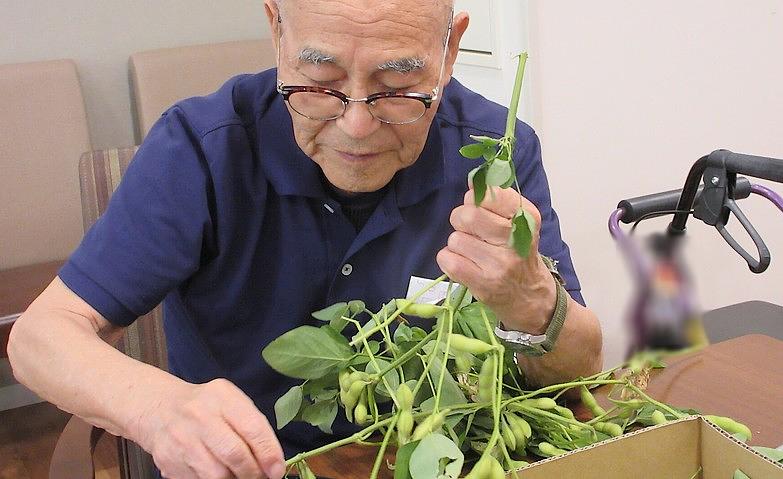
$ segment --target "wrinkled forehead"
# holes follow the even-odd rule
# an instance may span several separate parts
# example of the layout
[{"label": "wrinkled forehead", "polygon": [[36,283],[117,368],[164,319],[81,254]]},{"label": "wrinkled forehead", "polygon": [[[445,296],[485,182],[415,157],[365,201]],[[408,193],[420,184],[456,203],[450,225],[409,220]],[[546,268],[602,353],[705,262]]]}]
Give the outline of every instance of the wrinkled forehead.
[{"label": "wrinkled forehead", "polygon": [[308,49],[330,56],[339,63],[347,61],[346,57],[374,50],[380,57],[387,53],[392,56],[403,52],[426,57],[437,56],[442,49],[452,10],[452,0],[279,0],[282,20],[282,30],[293,48],[300,49],[294,55]]}]

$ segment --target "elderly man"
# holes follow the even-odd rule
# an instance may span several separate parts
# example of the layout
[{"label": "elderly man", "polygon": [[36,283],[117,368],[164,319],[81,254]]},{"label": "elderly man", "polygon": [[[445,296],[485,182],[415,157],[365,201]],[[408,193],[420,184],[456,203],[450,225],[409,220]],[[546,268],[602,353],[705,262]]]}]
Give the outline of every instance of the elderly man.
[{"label": "elderly man", "polygon": [[[601,365],[601,335],[596,317],[582,305],[578,282],[551,203],[537,136],[520,121],[514,160],[525,199],[506,189],[476,208],[465,180],[473,162],[459,157],[458,150],[473,135],[502,136],[507,111],[450,79],[460,39],[469,24],[466,13],[454,17],[450,0],[265,0],[266,11],[279,51],[278,69],[234,78],[212,96],[183,101],[166,112],[147,137],[103,216],[44,293],[37,299],[15,326],[9,350],[16,376],[47,400],[113,433],[132,439],[152,454],[164,477],[282,477],[284,454],[310,448],[329,439],[307,424],[292,424],[279,432],[280,442],[268,421],[275,400],[293,384],[264,364],[259,351],[278,335],[309,321],[309,313],[341,300],[362,299],[372,308],[406,294],[412,277],[436,278],[442,270],[494,309],[506,329],[548,336],[548,342],[517,356],[530,382],[542,384],[594,373]],[[108,345],[125,326],[164,300],[170,374],[125,357]],[[541,221],[532,249],[557,260],[569,293],[557,308],[558,284],[539,253],[522,260],[507,245],[511,217],[520,202]],[[345,435],[349,424],[337,422],[334,431]]]}]

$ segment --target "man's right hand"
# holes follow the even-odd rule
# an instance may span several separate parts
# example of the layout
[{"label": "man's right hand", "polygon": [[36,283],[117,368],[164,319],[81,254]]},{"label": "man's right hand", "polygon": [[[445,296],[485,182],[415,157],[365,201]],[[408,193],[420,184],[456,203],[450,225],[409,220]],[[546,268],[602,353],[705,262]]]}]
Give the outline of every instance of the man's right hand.
[{"label": "man's right hand", "polygon": [[285,465],[282,449],[268,420],[255,406],[251,399],[228,380],[218,379],[205,384],[192,384],[181,382],[172,390],[163,394],[158,408],[148,411],[139,419],[138,428],[140,445],[151,454],[163,477],[171,479],[188,478],[210,479],[221,478],[257,479],[262,478],[278,479],[284,477]]}]

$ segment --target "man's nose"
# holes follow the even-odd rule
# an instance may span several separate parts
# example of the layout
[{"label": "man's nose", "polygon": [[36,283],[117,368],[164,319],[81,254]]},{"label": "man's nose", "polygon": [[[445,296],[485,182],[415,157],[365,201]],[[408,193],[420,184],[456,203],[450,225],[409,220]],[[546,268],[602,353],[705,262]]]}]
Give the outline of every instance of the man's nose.
[{"label": "man's nose", "polygon": [[368,104],[360,102],[350,102],[347,107],[344,115],[336,120],[339,128],[348,136],[355,139],[362,139],[370,136],[382,125],[381,122],[374,118],[370,112]]}]

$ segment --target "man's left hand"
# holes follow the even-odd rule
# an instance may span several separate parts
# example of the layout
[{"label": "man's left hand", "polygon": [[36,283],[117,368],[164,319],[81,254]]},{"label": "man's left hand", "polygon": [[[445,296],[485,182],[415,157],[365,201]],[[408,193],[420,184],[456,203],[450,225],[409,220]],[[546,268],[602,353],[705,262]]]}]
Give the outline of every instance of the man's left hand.
[{"label": "man's left hand", "polygon": [[[473,188],[466,192],[464,203],[453,210],[450,221],[455,230],[449,237],[447,246],[438,253],[437,262],[450,279],[468,287],[473,295],[492,309],[507,329],[517,330],[535,334],[544,334],[554,310],[556,299],[556,287],[552,276],[538,253],[541,219],[540,212],[532,203],[512,189],[491,188],[480,206],[475,205]],[[512,227],[511,220],[519,208],[527,210],[536,220],[530,252],[526,258],[521,258],[508,242]]]}]

